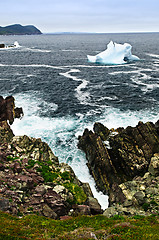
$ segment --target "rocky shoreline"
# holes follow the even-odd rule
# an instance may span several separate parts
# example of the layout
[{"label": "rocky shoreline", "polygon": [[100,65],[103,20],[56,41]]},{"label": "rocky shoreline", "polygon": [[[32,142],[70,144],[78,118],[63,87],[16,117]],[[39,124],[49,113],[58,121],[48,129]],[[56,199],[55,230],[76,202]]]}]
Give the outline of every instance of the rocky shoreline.
[{"label": "rocky shoreline", "polygon": [[0,96],[0,210],[8,212],[15,215],[21,216],[32,213],[56,219],[65,219],[72,216],[85,215],[103,214],[108,217],[116,215],[149,215],[158,213],[159,196],[158,192],[159,186],[159,121],[155,124],[149,122],[145,123],[139,122],[136,127],[132,127],[113,129],[109,129],[100,123],[94,123],[94,132],[85,129],[83,135],[79,137],[78,147],[85,152],[90,172],[94,178],[98,189],[109,195],[109,207],[103,212],[97,200],[93,196],[89,184],[80,182],[69,165],[63,163],[59,163],[58,159],[47,144],[39,139],[26,136],[14,136],[8,121],[11,125],[15,118],[20,118],[23,114],[23,109],[15,107],[14,98],[10,97],[4,98]]},{"label": "rocky shoreline", "polygon": [[39,139],[26,136],[14,136],[14,135],[7,121],[8,119],[12,125],[15,117],[20,117],[21,115],[16,114],[19,108],[15,108],[13,97],[8,97],[4,100],[1,96],[0,127],[0,210],[8,212],[20,216],[33,213],[56,219],[58,219],[63,216],[75,216],[79,214],[84,214],[88,215],[102,213],[101,207],[96,199],[94,198],[88,183],[83,183],[78,180],[70,166],[64,163],[59,163],[58,159],[47,144]]},{"label": "rocky shoreline", "polygon": [[94,132],[85,129],[83,136],[79,137],[78,147],[86,153],[86,157],[88,161],[88,165],[90,172],[94,178],[98,189],[109,195],[109,208],[105,210],[104,215],[110,217],[116,215],[149,215],[158,213],[159,197],[159,126],[159,122],[155,123],[150,122],[144,123],[140,121],[136,127],[119,128],[115,130],[113,129],[109,129],[100,123],[94,123]]}]

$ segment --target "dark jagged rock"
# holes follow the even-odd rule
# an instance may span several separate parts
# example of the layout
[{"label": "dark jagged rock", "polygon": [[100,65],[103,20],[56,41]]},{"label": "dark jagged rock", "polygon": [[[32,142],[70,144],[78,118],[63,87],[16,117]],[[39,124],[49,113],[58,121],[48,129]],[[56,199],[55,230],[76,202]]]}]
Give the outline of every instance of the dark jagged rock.
[{"label": "dark jagged rock", "polygon": [[92,197],[88,197],[85,203],[87,205],[90,207],[91,214],[101,214],[103,211],[102,212],[101,207],[98,202],[97,199],[96,199]]},{"label": "dark jagged rock", "polygon": [[[79,139],[78,147],[82,149],[86,153],[86,157],[88,161],[88,166],[91,173],[95,180],[98,189],[105,193],[109,193],[109,202],[111,206],[114,202],[122,203],[127,199],[119,185],[127,181],[131,181],[134,177],[139,176],[143,176],[148,170],[152,156],[156,153],[159,153],[159,140],[158,121],[155,125],[151,122],[144,123],[141,122],[140,121],[136,127],[127,127],[126,129],[122,128],[117,129],[115,135],[110,131],[109,137],[105,132],[105,128],[98,124],[94,126],[95,133],[86,129],[83,134]],[[109,140],[109,149],[103,140]],[[157,168],[153,172],[158,172]],[[105,136],[103,139],[103,135]]]},{"label": "dark jagged rock", "polygon": [[0,48],[5,48],[5,44],[0,44]]},{"label": "dark jagged rock", "polygon": [[4,121],[8,120],[10,124],[12,124],[14,120],[14,118],[21,118],[23,116],[23,112],[22,108],[15,108],[14,97],[10,96],[9,96],[4,99],[1,95],[0,98],[0,122],[3,121]]},{"label": "dark jagged rock", "polygon": [[109,133],[110,135],[110,130],[102,124],[98,122],[97,122],[94,124],[93,131],[100,136],[103,141],[106,141],[108,137]]},{"label": "dark jagged rock", "polygon": [[88,161],[88,166],[91,173],[94,178],[97,185],[98,189],[104,192],[104,193],[108,193],[108,191],[110,188],[110,183],[112,186],[112,183],[116,181],[118,177],[116,170],[112,163],[108,150],[105,145],[101,139],[101,137],[91,131],[90,132],[87,128],[84,132],[82,137],[79,137],[79,141],[78,146],[80,148],[86,153],[86,157]]},{"label": "dark jagged rock", "polygon": [[10,141],[13,137],[14,136],[13,132],[10,127],[8,123],[6,122],[8,121],[3,121],[1,122],[0,123],[0,144],[2,143],[6,143]]},{"label": "dark jagged rock", "polygon": [[125,179],[127,180],[131,179],[137,175],[139,175],[143,176],[144,174],[148,169],[151,157],[154,155],[152,154],[159,152],[159,136],[157,132],[157,130],[154,124],[150,122],[145,123],[139,122],[137,126],[135,127],[128,127],[118,134],[113,137],[110,137],[109,141],[111,147],[110,154],[113,164],[118,171],[118,172],[122,174],[121,181],[122,183]]}]

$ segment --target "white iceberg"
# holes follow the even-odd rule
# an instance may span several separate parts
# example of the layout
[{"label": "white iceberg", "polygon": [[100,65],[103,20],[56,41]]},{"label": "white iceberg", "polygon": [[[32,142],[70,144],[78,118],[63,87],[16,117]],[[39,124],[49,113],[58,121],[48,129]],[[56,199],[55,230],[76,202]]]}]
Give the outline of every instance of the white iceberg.
[{"label": "white iceberg", "polygon": [[131,53],[132,46],[130,44],[126,43],[122,44],[118,44],[112,41],[109,41],[111,42],[107,45],[107,49],[104,51],[94,56],[87,55],[88,61],[93,63],[110,64],[122,64],[126,63],[130,61],[134,61],[139,60],[139,58]]}]

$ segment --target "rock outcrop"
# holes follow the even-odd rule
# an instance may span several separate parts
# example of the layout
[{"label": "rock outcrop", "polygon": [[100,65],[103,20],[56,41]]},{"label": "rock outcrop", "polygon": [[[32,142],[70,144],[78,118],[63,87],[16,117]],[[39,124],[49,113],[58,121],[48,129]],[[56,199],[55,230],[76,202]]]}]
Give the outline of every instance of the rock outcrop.
[{"label": "rock outcrop", "polygon": [[[53,153],[49,146],[39,138],[38,139],[26,136],[14,136],[14,135],[7,121],[0,121],[0,210],[9,212],[13,214],[20,215],[35,213],[56,219],[66,215],[73,215],[76,210],[76,215],[87,213],[94,214],[97,212],[102,212],[100,206],[96,207],[98,202],[92,206],[90,201],[86,203],[87,199],[91,198],[95,201],[88,183],[82,183],[75,175],[71,167],[64,163],[59,163],[58,158]],[[0,113],[1,120],[11,120],[11,124],[16,116],[15,111],[14,100],[13,96],[5,99],[1,98],[1,115]],[[83,210],[82,205],[83,203],[86,207],[87,211]],[[93,210],[97,208],[96,212]]]},{"label": "rock outcrop", "polygon": [[0,209],[3,210],[8,211],[14,214],[21,215],[32,213],[38,213],[38,214],[53,218],[58,218],[65,215],[73,215],[77,208],[79,209],[78,214],[75,215],[83,214],[83,209],[79,206],[82,204],[88,205],[85,207],[90,209],[90,214],[101,213],[101,209],[98,205],[98,210],[94,212],[93,207],[89,207],[89,202],[85,203],[90,196],[94,199],[89,186],[87,183],[83,183],[78,180],[70,166],[64,163],[59,163],[58,159],[47,144],[39,139],[26,136],[14,136],[11,130],[11,135],[8,139],[4,133],[4,132],[9,130],[9,125],[3,123],[3,127],[0,128],[0,136],[1,141],[0,146]]},{"label": "rock outcrop", "polygon": [[[158,156],[159,150],[159,126],[158,121],[155,125],[151,122],[144,123],[140,121],[136,127],[119,128],[115,130],[113,129],[109,130],[100,123],[95,123],[94,128],[94,132],[85,129],[83,136],[79,137],[78,147],[82,149],[86,154],[89,169],[96,182],[98,189],[109,195],[109,205],[112,207],[107,210],[112,216],[112,211],[122,205],[132,208],[138,206],[138,210],[145,211],[144,206],[149,205],[149,212],[155,212],[155,206],[150,203],[154,201],[158,207],[159,199],[156,192],[152,199],[144,190],[148,188],[149,184],[153,188],[153,181],[156,186],[158,183],[158,170],[159,160]],[[120,208],[118,212],[122,212]],[[131,213],[134,211],[128,211]]]},{"label": "rock outcrop", "polygon": [[121,191],[125,198],[123,202],[118,201],[114,198],[114,194],[110,194],[110,201],[114,203],[110,205],[112,206],[111,207],[105,210],[104,215],[108,217],[112,217],[114,215],[143,215],[158,214],[159,206],[159,173],[158,175],[159,167],[159,153],[156,153],[151,159],[150,164],[148,170],[144,175],[143,177],[139,176],[132,179],[134,180],[125,182],[119,185]]},{"label": "rock outcrop", "polygon": [[14,120],[14,118],[21,118],[23,116],[23,112],[22,108],[17,108],[15,107],[14,98],[11,96],[6,97],[5,100],[1,95],[0,98],[0,122],[7,120],[8,120],[10,124],[12,124]]}]

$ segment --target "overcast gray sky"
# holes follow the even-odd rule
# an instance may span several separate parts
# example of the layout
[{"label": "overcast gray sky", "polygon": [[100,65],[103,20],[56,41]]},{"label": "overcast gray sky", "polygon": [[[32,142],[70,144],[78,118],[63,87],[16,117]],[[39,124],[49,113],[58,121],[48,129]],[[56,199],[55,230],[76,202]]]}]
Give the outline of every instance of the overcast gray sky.
[{"label": "overcast gray sky", "polygon": [[0,4],[0,26],[5,26],[17,23],[24,25],[34,25],[40,29],[43,33],[64,32],[159,32],[159,0],[2,0]]}]

